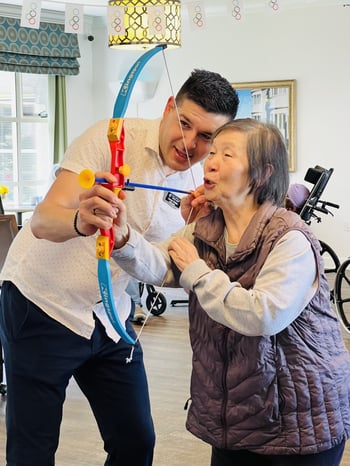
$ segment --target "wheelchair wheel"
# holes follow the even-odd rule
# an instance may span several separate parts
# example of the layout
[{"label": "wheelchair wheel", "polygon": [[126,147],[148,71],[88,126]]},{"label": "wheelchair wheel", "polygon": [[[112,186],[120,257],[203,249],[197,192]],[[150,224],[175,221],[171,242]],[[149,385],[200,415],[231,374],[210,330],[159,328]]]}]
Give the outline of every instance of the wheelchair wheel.
[{"label": "wheelchair wheel", "polygon": [[326,243],[320,240],[319,242],[321,246],[321,254],[327,267],[325,267],[325,273],[327,274],[332,273],[336,273],[338,269],[340,266],[340,262],[338,257],[334,250]]},{"label": "wheelchair wheel", "polygon": [[[338,257],[334,250],[326,243],[320,240],[319,242],[321,247],[321,255],[323,258],[325,266],[325,272],[327,276],[329,283],[334,284],[336,274],[340,266],[340,262]],[[334,289],[330,289],[330,298],[333,303],[334,301]]]},{"label": "wheelchair wheel", "polygon": [[154,287],[150,285],[146,285],[147,291],[148,291],[148,295],[146,299],[146,304],[147,308],[154,316],[158,316],[162,314],[166,309],[167,305],[167,302],[165,296],[160,292],[156,291]]},{"label": "wheelchair wheel", "polygon": [[334,296],[336,309],[340,320],[346,332],[350,333],[350,259],[346,259],[340,266],[336,275],[334,291]]}]

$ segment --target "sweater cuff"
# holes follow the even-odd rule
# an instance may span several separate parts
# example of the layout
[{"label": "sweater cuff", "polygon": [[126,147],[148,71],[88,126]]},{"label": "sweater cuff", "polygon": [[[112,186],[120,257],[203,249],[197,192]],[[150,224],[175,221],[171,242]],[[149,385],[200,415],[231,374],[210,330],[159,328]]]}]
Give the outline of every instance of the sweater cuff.
[{"label": "sweater cuff", "polygon": [[208,266],[203,259],[198,259],[193,262],[188,266],[185,269],[181,274],[179,282],[181,286],[185,289],[193,291],[194,288],[199,280],[204,276],[210,273],[211,269]]},{"label": "sweater cuff", "polygon": [[137,245],[138,241],[138,235],[128,224],[129,232],[129,236],[128,240],[121,248],[115,249],[111,252],[111,257],[116,258],[116,257],[121,258],[128,258],[134,257],[135,253],[135,249]]}]

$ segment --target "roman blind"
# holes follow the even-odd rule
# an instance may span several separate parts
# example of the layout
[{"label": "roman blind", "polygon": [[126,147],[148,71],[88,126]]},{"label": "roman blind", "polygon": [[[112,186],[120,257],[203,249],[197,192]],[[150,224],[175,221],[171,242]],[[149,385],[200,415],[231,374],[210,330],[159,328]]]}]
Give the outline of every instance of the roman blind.
[{"label": "roman blind", "polygon": [[77,34],[67,33],[64,32],[64,25],[42,22],[41,21],[39,30],[20,26],[20,20],[15,18],[0,17],[0,70],[24,73],[53,74],[58,76],[75,75],[79,74],[79,63],[77,59],[80,55]]}]

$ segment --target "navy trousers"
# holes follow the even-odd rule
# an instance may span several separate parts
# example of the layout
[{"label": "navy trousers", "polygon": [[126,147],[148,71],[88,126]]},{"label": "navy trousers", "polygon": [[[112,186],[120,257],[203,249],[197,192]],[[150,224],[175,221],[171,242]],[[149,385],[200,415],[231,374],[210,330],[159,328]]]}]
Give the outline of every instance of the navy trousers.
[{"label": "navy trousers", "polygon": [[212,448],[211,466],[340,466],[341,460],[345,446],[345,441],[333,448],[317,454],[301,455],[262,455],[245,450],[236,450],[238,451]]},{"label": "navy trousers", "polygon": [[[24,297],[12,283],[4,282],[2,286],[0,306],[0,337],[3,344],[7,385],[7,404],[6,417],[7,439],[6,452],[7,466],[54,466],[66,389],[72,375],[89,402],[97,423],[107,454],[105,466],[152,466],[155,437],[141,346],[135,348],[132,362],[126,365],[126,359],[130,354],[131,346],[121,341],[116,344],[106,334],[103,326],[97,318],[95,329],[90,340],[79,336],[48,316]],[[129,321],[126,330],[135,338],[135,333]],[[79,433],[75,441],[79,442]]]}]

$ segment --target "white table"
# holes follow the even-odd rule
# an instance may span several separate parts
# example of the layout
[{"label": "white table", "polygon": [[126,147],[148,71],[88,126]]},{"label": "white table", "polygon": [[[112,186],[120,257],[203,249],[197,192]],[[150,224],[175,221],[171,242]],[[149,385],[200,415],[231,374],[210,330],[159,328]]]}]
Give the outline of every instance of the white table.
[{"label": "white table", "polygon": [[20,228],[22,225],[22,214],[24,213],[33,212],[36,206],[34,205],[16,205],[12,206],[4,206],[5,213],[15,213],[17,217],[17,223]]}]

